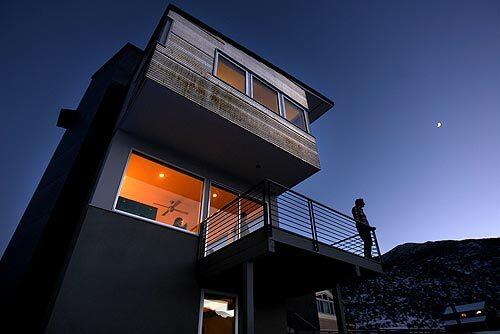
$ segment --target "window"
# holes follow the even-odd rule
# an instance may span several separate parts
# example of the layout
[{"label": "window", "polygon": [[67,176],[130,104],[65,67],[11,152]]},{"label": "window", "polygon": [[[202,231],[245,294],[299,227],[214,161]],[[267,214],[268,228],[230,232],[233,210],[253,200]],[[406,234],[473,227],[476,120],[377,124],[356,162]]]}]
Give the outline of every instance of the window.
[{"label": "window", "polygon": [[172,24],[172,20],[171,18],[167,18],[166,22],[161,32],[158,42],[164,46],[165,46],[167,41],[168,35],[170,31]]},{"label": "window", "polygon": [[286,119],[298,127],[307,132],[304,110],[293,103],[286,98],[284,98],[284,102]]},{"label": "window", "polygon": [[[258,78],[248,70],[232,61],[227,57],[216,51],[215,74],[217,77],[241,92],[251,97],[256,101],[275,113],[284,117],[290,122],[307,133],[307,128],[305,114],[305,110],[292,101],[279,91],[266,82]],[[249,82],[247,87],[247,77]],[[285,102],[281,103],[281,99]]]},{"label": "window", "polygon": [[207,242],[207,249],[211,252],[221,248],[235,241],[238,237],[238,222],[239,202],[234,200],[238,198],[237,194],[212,184],[210,192],[210,203],[209,216],[211,216],[217,212],[222,210],[214,220],[209,219],[208,221],[206,238]]},{"label": "window", "polygon": [[321,313],[334,315],[335,314],[334,309],[333,298],[330,297],[326,294],[317,294],[316,297],[316,303],[318,312]]},{"label": "window", "polygon": [[225,82],[238,90],[243,93],[246,93],[246,72],[242,69],[224,57],[219,55],[218,58],[216,72],[216,76],[223,80]]},{"label": "window", "polygon": [[237,311],[236,307],[237,303],[236,297],[223,296],[218,294],[208,293],[204,293],[203,302],[201,332],[203,334],[232,334],[236,333],[236,329],[237,323],[236,324]]},{"label": "window", "polygon": [[257,101],[276,113],[279,114],[278,94],[275,90],[271,88],[256,77],[252,76],[252,97]]},{"label": "window", "polygon": [[210,210],[209,215],[211,215],[227,206],[230,202],[234,201],[239,196],[233,192],[225,189],[216,185],[212,185],[210,195]]},{"label": "window", "polygon": [[235,193],[212,184],[210,192],[210,206],[206,234],[206,252],[209,254],[247,235],[264,226],[264,213],[262,203],[257,199],[251,196],[239,196]]},{"label": "window", "polygon": [[160,223],[197,233],[199,228],[201,204],[203,187],[203,180],[160,163],[136,153],[132,153],[129,160],[122,182],[115,208],[120,211],[154,220]]}]

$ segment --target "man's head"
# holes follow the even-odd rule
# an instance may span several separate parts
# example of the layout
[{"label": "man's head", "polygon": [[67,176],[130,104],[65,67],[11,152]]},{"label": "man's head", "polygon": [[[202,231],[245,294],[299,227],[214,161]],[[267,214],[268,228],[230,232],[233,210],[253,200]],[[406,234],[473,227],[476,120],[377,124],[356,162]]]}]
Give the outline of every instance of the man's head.
[{"label": "man's head", "polygon": [[355,200],[355,206],[358,207],[363,208],[365,205],[363,198],[359,198]]}]

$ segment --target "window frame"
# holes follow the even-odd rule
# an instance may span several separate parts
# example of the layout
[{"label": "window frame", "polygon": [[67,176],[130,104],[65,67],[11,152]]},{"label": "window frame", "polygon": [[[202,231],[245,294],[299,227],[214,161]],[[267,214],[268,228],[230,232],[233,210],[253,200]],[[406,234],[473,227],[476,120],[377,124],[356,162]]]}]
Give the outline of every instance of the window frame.
[{"label": "window frame", "polygon": [[318,313],[319,313],[336,316],[335,311],[334,300],[325,293],[321,293],[316,295],[316,304]]},{"label": "window frame", "polygon": [[226,297],[235,298],[235,330],[234,334],[238,334],[239,326],[239,301],[238,294],[228,293],[218,291],[209,289],[201,289],[200,297],[199,318],[198,325],[198,329],[197,333],[202,334],[203,316],[203,309],[204,299],[205,293],[219,295],[223,297]]},{"label": "window frame", "polygon": [[[207,221],[210,216],[210,210],[212,197],[211,194],[212,186],[218,187],[224,190],[232,193],[236,195],[237,199],[240,199],[242,193],[234,188],[223,185],[218,182],[209,180],[207,183],[207,204],[206,202],[207,208],[206,215],[202,221],[203,222]],[[205,229],[205,235],[203,236],[205,241],[204,250],[205,248],[204,256],[208,255],[206,251],[208,243],[208,236],[209,230],[208,225]],[[241,222],[238,217],[237,227],[237,240],[241,239]],[[239,200],[238,203],[238,216],[240,218],[241,210],[241,201]],[[220,209],[213,213],[215,214],[220,211]]]},{"label": "window frame", "polygon": [[157,42],[163,46],[166,46],[173,22],[172,18],[168,17],[167,17],[166,21],[161,31]]},{"label": "window frame", "polygon": [[214,61],[214,66],[213,68],[212,75],[239,92],[242,93],[238,88],[234,87],[230,84],[218,76],[217,77],[217,72],[219,60],[220,55],[221,56],[227,61],[231,63],[241,70],[245,73],[245,93],[243,94],[249,95],[250,90],[249,79],[249,71],[245,68],[233,60],[231,58],[220,52],[216,49],[216,55]]},{"label": "window frame", "polygon": [[134,148],[129,150],[129,151],[125,165],[121,173],[120,180],[111,211],[123,215],[151,223],[185,233],[186,233],[198,236],[201,234],[174,226],[162,223],[156,220],[151,219],[133,214],[116,208],[121,189],[122,189],[125,174],[129,165],[132,154],[138,155],[144,158],[165,166],[165,167],[173,169],[192,177],[196,178],[202,182],[201,196],[199,214],[200,219],[197,225],[200,225],[204,220],[205,211],[204,204],[206,201],[206,192],[207,178],[192,172],[176,165]]},{"label": "window frame", "polygon": [[[309,122],[307,114],[306,109],[301,106],[292,99],[286,95],[282,94],[282,96],[283,118],[290,123],[302,130],[308,133],[310,133]],[[303,129],[296,125],[294,123],[287,119],[286,113],[285,100],[286,100],[292,104],[299,109],[302,113],[303,121],[304,121],[305,129]]]},{"label": "window frame", "polygon": [[[273,113],[278,115],[287,122],[296,128],[297,128],[311,135],[310,126],[307,108],[304,107],[299,104],[290,97],[272,85],[261,77],[240,64],[218,49],[215,49],[214,62],[212,71],[212,75],[234,89],[241,93],[238,89],[232,86],[216,75],[219,59],[221,56],[226,60],[245,72],[245,95],[249,97],[260,105]],[[278,105],[279,112],[277,113],[253,98],[253,77],[255,77],[265,85],[277,93]],[[286,99],[298,107],[302,111],[306,129],[303,129],[293,123],[286,118],[286,113],[284,99]]]},{"label": "window frame", "polygon": [[[281,99],[280,95],[282,95],[282,93],[260,77],[252,73],[250,73],[250,92],[249,97],[267,109],[280,116],[284,117],[283,115],[283,111],[280,100]],[[278,108],[277,112],[271,109],[259,101],[254,98],[253,93],[253,86],[254,78],[255,78],[259,81],[265,86],[276,93],[276,100]]]}]

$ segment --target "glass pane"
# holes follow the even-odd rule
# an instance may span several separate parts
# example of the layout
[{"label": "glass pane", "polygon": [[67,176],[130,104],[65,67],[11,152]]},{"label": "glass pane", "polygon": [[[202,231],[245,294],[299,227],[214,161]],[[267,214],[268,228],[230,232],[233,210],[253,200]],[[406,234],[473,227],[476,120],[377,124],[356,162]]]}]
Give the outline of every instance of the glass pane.
[{"label": "glass pane", "polygon": [[155,220],[164,224],[195,232],[198,232],[200,215],[203,181],[187,174],[161,164],[137,154],[132,153],[124,175],[117,203],[116,209],[140,216]]},{"label": "glass pane", "polygon": [[250,197],[246,197],[241,199],[240,218],[240,236],[242,237],[251,233],[264,226],[264,213],[262,204],[257,200]]},{"label": "glass pane", "polygon": [[[217,186],[212,185],[210,193],[210,206],[208,223],[207,228],[207,253],[210,253],[227,245],[237,239],[238,233],[238,211],[239,206],[236,194]],[[215,213],[216,215],[212,218]]]},{"label": "glass pane", "polygon": [[203,305],[203,311],[202,334],[231,334],[235,333],[235,316],[236,298],[219,296],[212,294],[205,294]]},{"label": "glass pane", "polygon": [[233,201],[238,197],[235,193],[214,185],[212,185],[210,195],[210,211],[209,215],[211,215],[228,205],[232,201]]},{"label": "glass pane", "polygon": [[216,71],[216,76],[223,80],[223,81],[227,83],[241,92],[244,93],[246,92],[246,72],[225,58],[219,55],[218,60],[218,65]]},{"label": "glass pane", "polygon": [[328,313],[328,303],[324,301],[322,301],[322,305],[323,313]]},{"label": "glass pane", "polygon": [[285,105],[285,112],[287,120],[294,124],[303,130],[306,131],[306,127],[304,115],[304,111],[300,108],[298,107],[287,99],[286,98],[284,99]]},{"label": "glass pane", "polygon": [[254,99],[279,115],[278,98],[277,92],[266,85],[261,81],[253,76],[253,99]]}]

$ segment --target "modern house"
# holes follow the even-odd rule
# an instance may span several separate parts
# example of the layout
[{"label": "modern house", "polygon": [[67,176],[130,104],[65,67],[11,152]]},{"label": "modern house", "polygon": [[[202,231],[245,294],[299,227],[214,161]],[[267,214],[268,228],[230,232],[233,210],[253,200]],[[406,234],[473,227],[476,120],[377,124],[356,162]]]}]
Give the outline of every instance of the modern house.
[{"label": "modern house", "polygon": [[[145,49],[127,44],[96,72],[77,109],[62,109],[57,123],[66,130],[38,186],[1,261],[0,284],[3,324],[25,333],[280,333],[319,329],[315,292],[338,287],[338,283],[356,276],[380,272],[379,251],[373,231],[373,258],[363,257],[363,245],[352,218],[290,189],[320,170],[317,142],[309,127],[334,105],[332,101],[299,80],[171,4],[165,12]],[[336,312],[340,331],[342,312]]]}]

